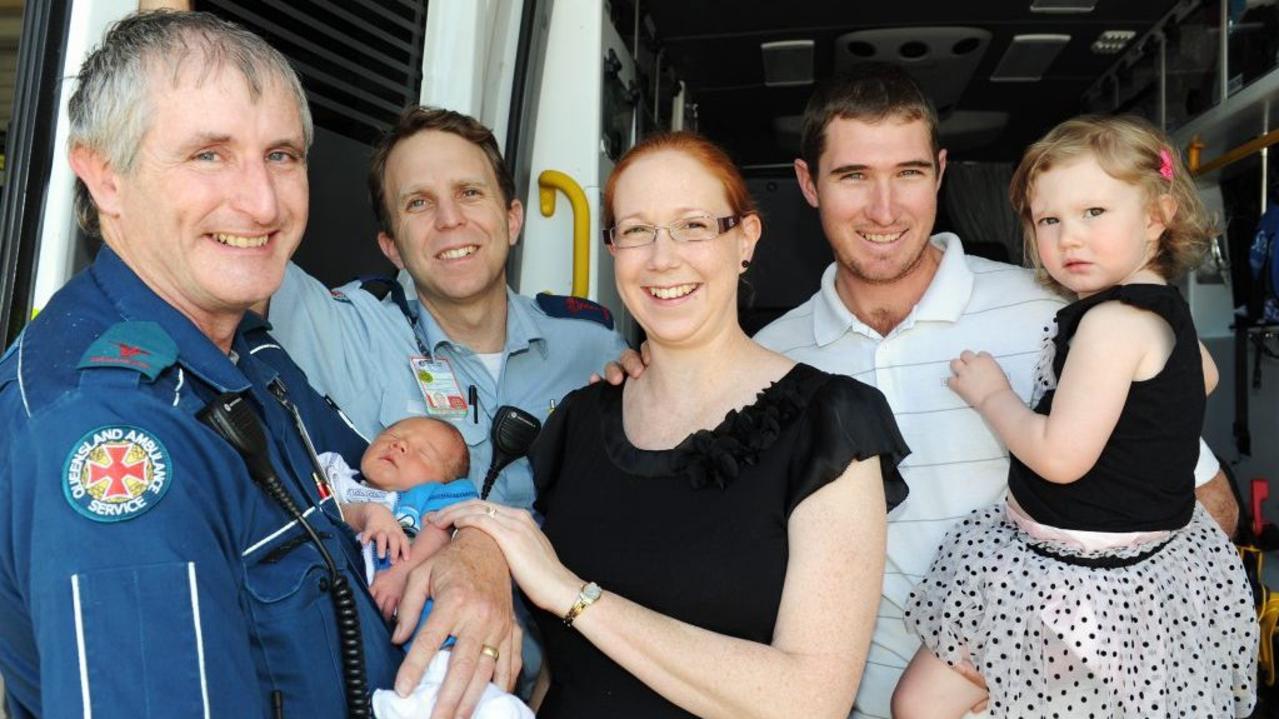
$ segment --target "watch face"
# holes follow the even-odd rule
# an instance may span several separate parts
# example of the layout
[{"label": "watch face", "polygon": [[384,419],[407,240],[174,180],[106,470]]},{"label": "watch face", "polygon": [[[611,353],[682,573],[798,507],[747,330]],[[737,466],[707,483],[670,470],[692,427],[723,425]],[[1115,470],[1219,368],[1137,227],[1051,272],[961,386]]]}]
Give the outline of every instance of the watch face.
[{"label": "watch face", "polygon": [[590,602],[596,601],[602,594],[602,590],[596,583],[592,582],[586,585],[582,590],[582,596]]}]

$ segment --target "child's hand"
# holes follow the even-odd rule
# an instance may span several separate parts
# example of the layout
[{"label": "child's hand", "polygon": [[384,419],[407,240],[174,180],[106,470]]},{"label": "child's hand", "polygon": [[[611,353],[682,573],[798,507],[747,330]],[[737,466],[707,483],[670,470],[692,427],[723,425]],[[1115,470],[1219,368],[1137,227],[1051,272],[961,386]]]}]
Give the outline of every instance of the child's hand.
[{"label": "child's hand", "polygon": [[366,510],[366,517],[364,530],[361,535],[361,539],[364,544],[374,542],[377,557],[386,559],[393,564],[409,555],[410,543],[406,534],[389,509],[381,505],[369,503]]},{"label": "child's hand", "polygon": [[1011,391],[1010,385],[1000,366],[988,352],[974,353],[965,349],[959,358],[951,361],[950,366],[953,376],[947,380],[947,385],[973,407],[980,410],[983,403],[992,396],[1006,390]]},{"label": "child's hand", "polygon": [[390,621],[395,615],[406,587],[409,571],[403,568],[407,565],[398,565],[377,573],[370,587],[370,592],[384,619]]}]

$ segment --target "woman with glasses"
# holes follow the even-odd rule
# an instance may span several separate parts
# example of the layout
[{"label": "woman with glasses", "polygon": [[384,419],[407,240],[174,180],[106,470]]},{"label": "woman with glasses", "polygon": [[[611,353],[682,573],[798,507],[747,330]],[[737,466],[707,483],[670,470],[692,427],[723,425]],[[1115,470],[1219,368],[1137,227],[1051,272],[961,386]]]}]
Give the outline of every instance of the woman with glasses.
[{"label": "woman with glasses", "polygon": [[696,134],[676,133],[649,138],[623,156],[606,185],[604,196],[605,241],[614,258],[617,288],[629,311],[646,332],[652,360],[643,375],[618,387],[600,382],[569,394],[548,421],[531,457],[544,524],[540,530],[530,514],[478,501],[456,505],[433,519],[440,525],[475,526],[494,536],[523,592],[537,607],[551,679],[540,717],[845,717],[855,696],[876,614],[883,568],[886,511],[907,495],[895,466],[907,451],[881,393],[850,378],[826,374],[765,349],[746,336],[736,319],[738,285],[761,234],[761,221],[740,174],[721,150]]}]

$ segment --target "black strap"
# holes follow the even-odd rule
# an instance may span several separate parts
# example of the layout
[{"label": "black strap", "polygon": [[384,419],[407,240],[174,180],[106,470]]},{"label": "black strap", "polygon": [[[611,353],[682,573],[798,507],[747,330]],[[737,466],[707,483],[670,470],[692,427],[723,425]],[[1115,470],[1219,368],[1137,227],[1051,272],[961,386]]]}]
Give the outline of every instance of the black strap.
[{"label": "black strap", "polygon": [[1174,538],[1170,538],[1150,549],[1136,555],[1126,557],[1116,556],[1107,556],[1087,557],[1055,552],[1037,544],[1028,542],[1027,545],[1031,551],[1041,556],[1068,564],[1089,568],[1112,569],[1135,565],[1153,556],[1170,543]]},{"label": "black strap", "polygon": [[389,295],[394,303],[400,310],[408,322],[421,355],[429,358],[433,354],[426,348],[417,330],[418,315],[412,311],[408,303],[406,294],[403,287],[396,278],[383,275],[365,275],[357,277],[356,281],[360,282],[360,288],[372,295],[379,300],[383,300]]}]

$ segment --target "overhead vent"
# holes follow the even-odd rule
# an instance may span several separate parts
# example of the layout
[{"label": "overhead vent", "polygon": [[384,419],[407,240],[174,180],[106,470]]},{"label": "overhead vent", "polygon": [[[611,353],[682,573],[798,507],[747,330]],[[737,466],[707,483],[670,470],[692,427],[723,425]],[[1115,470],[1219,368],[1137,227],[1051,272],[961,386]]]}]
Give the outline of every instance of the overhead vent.
[{"label": "overhead vent", "polygon": [[1129,42],[1135,38],[1136,32],[1128,30],[1108,30],[1101,33],[1091,46],[1091,51],[1095,54],[1106,55],[1117,54],[1125,48]]},{"label": "overhead vent", "polygon": [[854,31],[837,37],[835,41],[835,73],[844,72],[857,63],[871,60],[896,63],[906,68],[942,114],[956,105],[967,87],[990,43],[991,34],[984,29],[968,27],[906,27]]},{"label": "overhead vent", "polygon": [[814,41],[810,39],[804,40],[791,40],[760,43],[764,69],[764,85],[772,87],[796,86],[812,84],[814,79],[813,71]]},{"label": "overhead vent", "polygon": [[1071,14],[1090,13],[1095,9],[1098,0],[1034,0],[1030,7],[1030,11],[1041,13]]},{"label": "overhead vent", "polygon": [[990,79],[995,82],[1037,82],[1041,79],[1049,67],[1069,41],[1072,36],[1061,34],[1026,34],[1015,36],[996,67]]},{"label": "overhead vent", "polygon": [[391,125],[403,107],[418,101],[420,96],[423,38],[427,0],[202,0],[195,3],[197,10],[205,10],[240,24],[263,37],[288,58],[301,77],[316,125],[370,145]]}]

